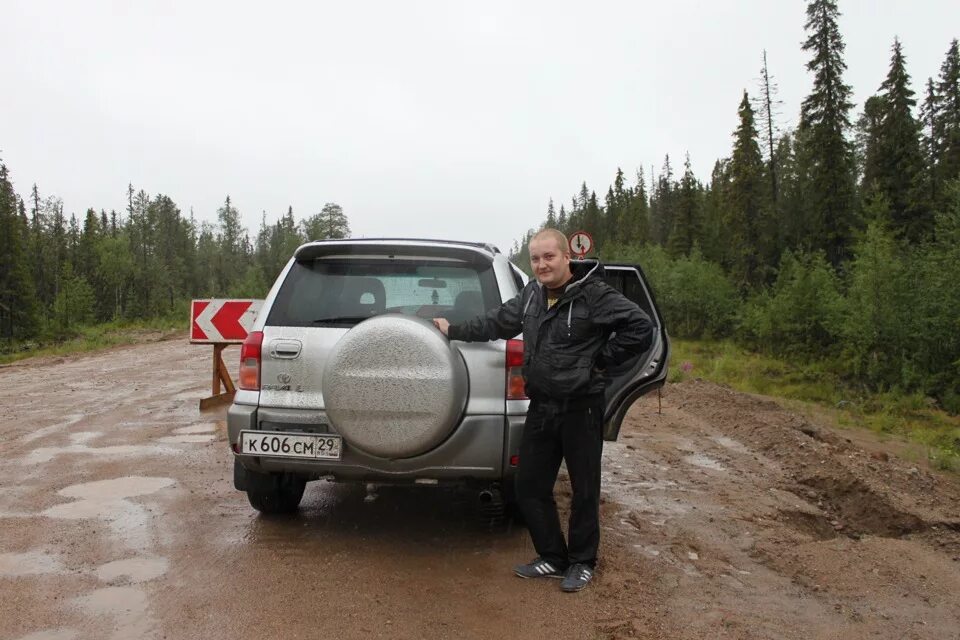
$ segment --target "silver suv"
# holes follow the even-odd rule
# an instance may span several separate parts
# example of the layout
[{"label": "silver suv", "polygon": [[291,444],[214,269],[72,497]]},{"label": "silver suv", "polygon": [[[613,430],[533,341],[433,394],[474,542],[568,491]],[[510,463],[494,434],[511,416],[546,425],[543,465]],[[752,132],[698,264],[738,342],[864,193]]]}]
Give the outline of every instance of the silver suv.
[{"label": "silver suv", "polygon": [[[493,246],[483,243],[403,239],[355,239],[312,242],[299,247],[275,282],[242,349],[238,389],[228,413],[229,442],[234,454],[234,484],[261,513],[296,511],[308,481],[319,479],[378,484],[461,484],[477,489],[486,513],[494,515],[513,494],[511,482],[518,463],[518,451],[528,405],[521,374],[523,343],[517,339],[483,343],[451,342],[435,328],[430,318],[445,317],[453,323],[472,318],[518,295],[528,278]],[[606,264],[604,280],[638,304],[655,324],[653,344],[641,357],[608,372],[604,439],[616,440],[625,412],[638,397],[665,384],[669,341],[651,291],[638,265]]]}]

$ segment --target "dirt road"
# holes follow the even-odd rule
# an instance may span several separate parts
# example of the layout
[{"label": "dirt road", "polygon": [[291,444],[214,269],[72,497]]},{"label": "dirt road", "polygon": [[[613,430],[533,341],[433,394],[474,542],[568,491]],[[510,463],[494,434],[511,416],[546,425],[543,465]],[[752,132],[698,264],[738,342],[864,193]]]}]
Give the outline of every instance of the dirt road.
[{"label": "dirt road", "polygon": [[[580,594],[561,594],[556,581],[523,581],[512,576],[510,566],[535,555],[523,529],[484,531],[475,524],[473,495],[424,487],[404,490],[383,488],[373,503],[358,489],[323,483],[310,484],[299,516],[282,519],[259,518],[233,486],[222,412],[200,414],[196,402],[208,391],[210,350],[177,340],[120,348],[100,354],[0,367],[0,638],[39,640],[179,638],[544,638],[960,638],[960,481],[931,473],[868,443],[867,450],[772,403],[700,381],[667,387],[660,414],[654,397],[633,406],[618,443],[605,447],[602,561],[595,583]],[[225,353],[231,366],[238,355],[235,348]]]}]

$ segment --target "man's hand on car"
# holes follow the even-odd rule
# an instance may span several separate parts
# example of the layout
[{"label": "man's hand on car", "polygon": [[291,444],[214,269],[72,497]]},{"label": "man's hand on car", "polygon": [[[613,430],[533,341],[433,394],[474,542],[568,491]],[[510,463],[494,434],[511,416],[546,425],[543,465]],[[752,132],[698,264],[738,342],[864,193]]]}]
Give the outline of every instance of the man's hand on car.
[{"label": "man's hand on car", "polygon": [[441,318],[432,318],[433,322],[437,329],[441,331],[444,336],[448,336],[448,329],[450,325],[447,319]]}]

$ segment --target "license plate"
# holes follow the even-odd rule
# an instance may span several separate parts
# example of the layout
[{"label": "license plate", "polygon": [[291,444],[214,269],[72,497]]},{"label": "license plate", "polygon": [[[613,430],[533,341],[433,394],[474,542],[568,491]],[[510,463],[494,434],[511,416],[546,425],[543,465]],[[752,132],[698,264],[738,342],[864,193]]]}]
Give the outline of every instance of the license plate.
[{"label": "license plate", "polygon": [[240,436],[240,453],[250,455],[306,459],[340,460],[342,451],[340,436],[327,434],[295,434],[287,432],[241,431]]}]

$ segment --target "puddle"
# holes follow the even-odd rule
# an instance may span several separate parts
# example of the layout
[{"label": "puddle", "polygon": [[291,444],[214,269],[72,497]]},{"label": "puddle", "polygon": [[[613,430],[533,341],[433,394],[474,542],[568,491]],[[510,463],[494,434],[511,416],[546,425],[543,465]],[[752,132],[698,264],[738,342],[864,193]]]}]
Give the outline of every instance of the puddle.
[{"label": "puddle", "polygon": [[721,471],[726,469],[717,461],[703,454],[696,453],[684,457],[683,461],[694,466]]},{"label": "puddle", "polygon": [[67,455],[78,454],[82,455],[117,456],[127,457],[132,456],[147,456],[159,454],[170,454],[179,453],[174,449],[150,445],[121,445],[102,447],[89,447],[83,444],[74,444],[63,447],[45,447],[37,449],[28,454],[21,459],[21,465],[32,465],[48,462],[61,455]]},{"label": "puddle", "polygon": [[20,640],[75,640],[78,636],[78,632],[71,629],[52,629],[35,632],[17,639]]},{"label": "puddle", "polygon": [[124,499],[153,493],[174,484],[175,480],[168,478],[152,477],[128,476],[107,480],[103,480],[69,486],[57,492],[61,496],[80,498],[92,501]]},{"label": "puddle", "polygon": [[204,387],[199,387],[197,388],[188,390],[177,393],[171,396],[171,399],[181,401],[188,401],[192,400],[197,402],[210,393],[208,389],[205,393]]},{"label": "puddle", "polygon": [[211,442],[216,439],[216,434],[207,434],[205,435],[185,435],[162,437],[157,439],[157,441],[166,444],[186,444]]},{"label": "puddle", "polygon": [[77,444],[83,444],[98,437],[102,435],[102,432],[88,432],[84,431],[86,432],[81,432],[70,434],[69,437],[72,443]]},{"label": "puddle", "polygon": [[[633,487],[604,482],[603,491],[609,500],[644,515],[644,519],[649,519],[654,516],[659,518],[686,514],[692,509],[691,505],[667,494],[661,495],[646,493],[638,493]],[[656,526],[662,526],[665,522],[655,522]]]},{"label": "puddle", "polygon": [[716,435],[711,437],[715,442],[728,449],[740,453],[749,453],[747,447],[738,441],[728,437],[720,435]]},{"label": "puddle", "polygon": [[20,438],[20,442],[27,443],[63,431],[70,426],[78,422],[85,417],[85,414],[72,414],[67,416],[64,422],[37,430],[25,435]]},{"label": "puddle", "polygon": [[107,587],[99,589],[85,596],[78,597],[73,601],[80,607],[91,613],[98,614],[124,614],[130,612],[142,612],[146,610],[147,604],[147,597],[140,588],[127,586]]},{"label": "puddle", "polygon": [[79,498],[76,501],[57,505],[45,510],[41,514],[52,518],[65,519],[78,519],[93,518],[107,521],[113,534],[129,547],[139,549],[147,548],[151,541],[149,522],[153,515],[142,505],[126,499],[151,494],[176,483],[169,478],[131,476],[68,486],[57,493],[66,497]]},{"label": "puddle", "polygon": [[215,432],[217,428],[217,423],[205,423],[178,428],[174,430],[175,434],[183,435],[192,434],[207,434]]},{"label": "puddle", "polygon": [[32,551],[24,553],[8,553],[0,554],[0,576],[9,576],[14,577],[18,576],[37,575],[57,573],[63,573],[64,569],[57,557],[51,555],[44,552]]},{"label": "puddle", "polygon": [[648,546],[641,544],[634,544],[633,546],[641,551],[651,557],[658,557],[661,555],[661,551],[653,547]]},{"label": "puddle", "polygon": [[111,638],[118,639],[141,638],[146,636],[150,629],[151,624],[147,614],[148,602],[145,592],[136,587],[122,586],[120,587],[108,587],[97,590],[87,595],[76,598],[73,602],[88,613],[98,616],[108,616],[114,619],[114,632]]},{"label": "puddle", "polygon": [[145,582],[157,578],[166,573],[168,566],[168,561],[164,558],[135,557],[116,561],[103,565],[96,570],[97,577],[104,582],[111,582],[125,576],[128,582],[134,583]]}]

